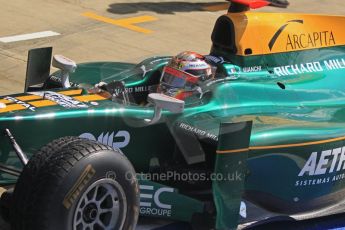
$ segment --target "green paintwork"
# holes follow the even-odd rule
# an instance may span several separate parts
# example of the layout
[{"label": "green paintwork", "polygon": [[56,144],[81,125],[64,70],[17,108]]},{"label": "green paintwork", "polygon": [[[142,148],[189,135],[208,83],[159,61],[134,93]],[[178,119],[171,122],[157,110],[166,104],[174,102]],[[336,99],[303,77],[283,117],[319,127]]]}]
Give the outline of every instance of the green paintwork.
[{"label": "green paintwork", "polygon": [[[160,184],[156,183],[146,179],[144,174],[139,177],[141,196],[140,212],[142,216],[158,217],[163,218],[161,217],[177,220],[189,222],[192,220],[194,214],[203,212],[204,206],[203,202],[191,198],[186,196],[179,193],[177,189]],[[145,195],[151,197],[152,195],[153,199],[145,197]]]},{"label": "green paintwork", "polygon": [[[256,204],[263,209],[286,215],[315,211],[336,204],[342,200],[342,196],[336,196],[345,190],[344,169],[345,151],[338,152],[333,150],[345,146],[344,139],[338,139],[328,142],[306,144],[300,146],[258,149],[257,147],[296,144],[328,140],[345,136],[345,87],[344,83],[345,65],[340,65],[345,58],[345,47],[337,47],[259,56],[233,56],[213,49],[212,54],[223,55],[228,62],[218,64],[218,74],[212,83],[203,86],[204,95],[187,98],[183,114],[172,114],[165,111],[159,123],[147,126],[142,120],[151,118],[153,114],[153,107],[140,105],[159,81],[160,72],[169,59],[168,57],[154,57],[136,65],[124,63],[112,63],[106,62],[80,64],[76,72],[71,75],[71,80],[85,89],[83,94],[87,94],[87,89],[99,82],[124,81],[137,102],[126,106],[117,101],[106,100],[94,102],[84,102],[89,108],[69,109],[59,105],[12,112],[2,113],[0,119],[0,131],[9,128],[23,150],[30,156],[47,143],[61,136],[84,136],[121,149],[129,159],[138,173],[148,173],[156,170],[163,172],[173,169],[194,169],[225,173],[226,167],[241,159],[247,159],[247,176],[244,184],[235,186],[243,187],[243,198]],[[215,154],[220,123],[236,122],[253,121],[249,147],[253,148],[244,155],[239,154],[219,156]],[[160,182],[180,190],[181,198],[176,194],[171,198],[164,198],[164,202],[170,202],[174,210],[171,218],[181,220],[190,220],[193,213],[201,210],[201,203],[195,199],[188,200],[183,194],[188,192],[183,183]],[[235,224],[226,222],[220,215],[226,215],[225,210],[231,210],[230,222],[238,217],[234,214],[239,205],[239,198],[237,193],[235,208],[231,209],[231,204],[220,200],[231,190],[231,186],[214,183],[213,194],[216,202],[221,228],[231,228]],[[280,66],[305,64],[311,62],[319,62],[323,71],[312,71],[280,77],[277,71]],[[21,167],[19,161],[11,147],[8,139],[3,136],[0,140],[0,162],[12,166]],[[181,153],[187,154],[191,151],[207,160],[200,165],[188,165]],[[0,184],[15,183],[16,178],[1,173]],[[337,59],[340,63],[337,68],[331,69],[323,61]],[[178,205],[177,198],[196,206],[190,209]],[[260,66],[260,71],[244,72],[247,67]],[[278,86],[278,82],[284,84],[285,90]],[[211,183],[204,183],[211,190]]]},{"label": "green paintwork", "polygon": [[[128,132],[130,136],[128,144],[120,149],[128,156],[138,172],[148,172],[150,168],[150,161],[156,157],[160,163],[168,164],[173,161],[175,140],[170,130],[177,122],[181,121],[217,136],[219,131],[219,123],[253,120],[253,126],[249,146],[261,146],[299,143],[333,138],[345,135],[345,111],[343,107],[345,100],[345,88],[342,83],[345,70],[339,69],[309,74],[279,77],[267,71],[252,73],[236,72],[225,78],[215,80],[214,84],[205,87],[206,94],[202,98],[194,97],[187,99],[184,113],[176,115],[165,112],[160,123],[146,127],[140,123],[145,118],[152,118],[153,108],[135,105],[125,106],[108,100],[99,102],[96,106],[88,102],[89,109],[66,109],[61,106],[38,108],[33,112],[28,110],[6,113],[0,118],[0,129],[9,128],[27,154],[32,155],[43,145],[60,136],[74,135],[78,136],[84,133],[90,133],[97,139],[101,136],[116,134],[120,131]],[[245,184],[245,192],[246,198],[270,209],[275,208],[280,212],[307,211],[310,206],[301,204],[308,204],[314,200],[325,198],[322,202],[313,203],[312,208],[319,208],[334,204],[337,200],[327,200],[326,197],[344,189],[344,179],[319,185],[295,186],[298,181],[328,177],[343,174],[344,170],[323,175],[313,176],[306,175],[299,177],[299,172],[313,151],[320,155],[321,151],[344,146],[343,140],[326,144],[268,150],[254,150],[249,152],[248,163],[250,173]],[[131,86],[145,86],[154,72],[161,69],[166,62],[166,57],[147,60],[159,64],[142,78],[141,64],[136,66],[112,63],[95,63],[80,65],[79,70],[70,79],[79,84],[85,76],[85,83],[93,84],[98,81],[125,80]],[[1,162],[9,165],[20,166],[6,138],[1,138]],[[219,66],[219,71],[227,72],[233,65],[224,63]],[[114,138],[115,147],[125,142],[123,135]],[[3,175],[1,179],[2,183],[14,182],[14,178]],[[264,196],[275,196],[276,200],[261,202]],[[276,85],[278,81],[286,85],[285,91]],[[213,156],[215,152],[206,154]],[[294,201],[297,196],[299,202]]]},{"label": "green paintwork", "polygon": [[[215,174],[222,175],[223,179],[213,181],[213,190],[214,194],[218,194],[214,198],[219,215],[217,215],[216,224],[216,229],[236,229],[239,217],[238,215],[243,194],[245,179],[247,171],[247,166],[248,150],[231,153],[218,153],[216,157]],[[249,145],[252,123],[250,122],[230,123],[225,123],[221,124],[219,136],[218,151],[225,151],[243,149],[248,149]]]}]

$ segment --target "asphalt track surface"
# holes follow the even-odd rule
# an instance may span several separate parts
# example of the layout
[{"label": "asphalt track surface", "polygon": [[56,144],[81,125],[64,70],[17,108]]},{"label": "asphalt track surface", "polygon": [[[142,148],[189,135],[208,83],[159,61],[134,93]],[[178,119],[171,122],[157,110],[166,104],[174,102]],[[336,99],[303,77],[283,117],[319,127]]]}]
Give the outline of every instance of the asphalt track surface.
[{"label": "asphalt track surface", "polygon": [[[135,63],[153,55],[173,55],[185,50],[191,50],[203,53],[208,53],[211,45],[210,36],[215,20],[226,11],[227,3],[222,0],[199,1],[193,0],[184,1],[180,0],[88,0],[14,0],[8,1],[0,0],[0,95],[22,92],[25,78],[27,51],[32,48],[54,46],[54,54],[62,54],[74,60],[78,63],[90,61],[115,61]],[[339,0],[290,0],[291,6],[287,9],[281,9],[268,7],[259,11],[278,12],[298,12],[345,15],[345,1]],[[278,223],[255,228],[260,230],[273,229],[333,229],[345,227],[345,215],[338,215],[333,217],[294,223]],[[190,228],[186,223],[170,223],[157,220],[153,221],[141,220],[138,229],[143,230],[149,229],[170,230],[177,229],[182,230]],[[0,220],[0,230],[9,230],[8,226]]]}]

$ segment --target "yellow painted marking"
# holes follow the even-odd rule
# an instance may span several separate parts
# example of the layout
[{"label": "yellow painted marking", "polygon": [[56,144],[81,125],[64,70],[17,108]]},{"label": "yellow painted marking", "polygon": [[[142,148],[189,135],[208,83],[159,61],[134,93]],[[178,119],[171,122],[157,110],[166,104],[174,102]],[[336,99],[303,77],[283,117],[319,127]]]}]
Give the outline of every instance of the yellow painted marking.
[{"label": "yellow painted marking", "polygon": [[107,99],[99,95],[93,94],[95,95],[88,95],[76,96],[73,98],[82,102],[95,101],[101,100],[105,100]]},{"label": "yellow painted marking", "polygon": [[27,108],[22,105],[18,104],[10,104],[12,105],[7,105],[6,108],[4,108],[0,109],[0,113],[3,113],[12,111],[23,110]]},{"label": "yellow painted marking", "polygon": [[228,9],[230,4],[228,3],[220,3],[215,4],[212,4],[208,6],[203,7],[203,10],[207,11],[214,12],[225,10],[227,10]]},{"label": "yellow painted marking", "polygon": [[76,95],[80,95],[82,93],[82,89],[79,89],[75,90],[70,90],[57,92],[57,93],[62,94],[67,96]]},{"label": "yellow painted marking", "polygon": [[92,18],[92,19],[111,24],[115,25],[131,30],[142,33],[148,34],[153,32],[153,31],[134,25],[134,24],[146,22],[154,21],[158,20],[158,18],[151,16],[146,15],[142,16],[134,17],[130,18],[118,19],[106,18],[108,17],[101,16],[91,12],[86,12],[82,14],[82,15],[86,17]]},{"label": "yellow painted marking", "polygon": [[250,150],[261,150],[272,149],[283,148],[298,147],[312,145],[322,144],[345,140],[345,136],[344,136],[342,137],[341,137],[329,139],[317,141],[308,142],[291,144],[280,145],[268,146],[253,146],[248,148],[232,150],[226,150],[222,151],[218,150],[217,153],[220,154],[229,153],[244,152]]},{"label": "yellow painted marking", "polygon": [[20,96],[15,98],[22,101],[28,101],[42,99],[42,97],[37,95],[24,95],[26,96]]},{"label": "yellow painted marking", "polygon": [[36,107],[43,107],[55,105],[57,104],[56,102],[48,100],[42,100],[38,101],[28,102],[30,104]]},{"label": "yellow painted marking", "polygon": [[0,103],[8,104],[13,102],[12,101],[4,99],[0,99]]}]

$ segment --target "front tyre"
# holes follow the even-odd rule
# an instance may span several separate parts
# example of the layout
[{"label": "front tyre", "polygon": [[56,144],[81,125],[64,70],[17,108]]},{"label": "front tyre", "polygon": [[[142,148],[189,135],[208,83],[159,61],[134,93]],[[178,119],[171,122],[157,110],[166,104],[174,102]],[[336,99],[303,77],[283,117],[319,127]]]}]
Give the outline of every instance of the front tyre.
[{"label": "front tyre", "polygon": [[[77,138],[75,141],[71,141],[53,154],[45,162],[41,164],[39,169],[29,185],[19,178],[18,183],[25,183],[27,191],[30,191],[29,198],[25,203],[18,203],[13,206],[15,208],[20,208],[21,218],[12,217],[12,227],[16,230],[99,230],[112,229],[116,230],[120,229],[127,230],[134,229],[137,222],[139,206],[139,192],[138,183],[135,177],[135,172],[132,166],[128,160],[120,151],[89,140]],[[14,199],[14,203],[23,201],[20,199]],[[15,186],[23,190],[23,186]],[[22,174],[26,173],[25,167]]]},{"label": "front tyre", "polygon": [[119,183],[112,179],[100,179],[92,184],[83,194],[80,199],[74,212],[73,225],[73,229],[77,230],[78,229],[122,229],[126,218],[127,206],[126,196],[124,191]]}]

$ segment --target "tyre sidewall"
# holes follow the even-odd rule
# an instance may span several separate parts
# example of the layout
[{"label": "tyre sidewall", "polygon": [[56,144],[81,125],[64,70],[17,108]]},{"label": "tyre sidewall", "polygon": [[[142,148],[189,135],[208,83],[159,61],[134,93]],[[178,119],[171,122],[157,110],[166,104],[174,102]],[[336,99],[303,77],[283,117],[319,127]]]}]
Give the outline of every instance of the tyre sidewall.
[{"label": "tyre sidewall", "polygon": [[[86,157],[75,164],[73,168],[69,170],[68,174],[64,179],[61,186],[59,186],[50,199],[51,204],[48,206],[52,207],[47,216],[49,225],[52,228],[48,230],[59,230],[64,229],[69,230],[73,230],[73,226],[74,216],[79,200],[90,186],[97,181],[106,178],[114,179],[122,188],[126,197],[127,207],[127,211],[123,229],[134,229],[139,213],[138,214],[139,194],[139,190],[135,175],[135,172],[132,166],[125,156],[118,152],[107,150],[101,150]],[[69,199],[72,201],[66,205],[67,196],[72,193],[76,197]],[[80,180],[86,172],[90,178],[87,178],[81,181]]]}]

